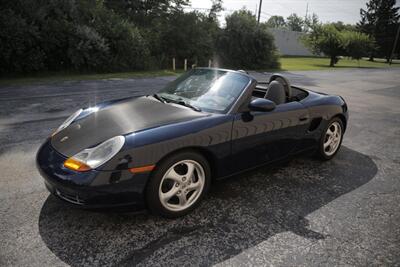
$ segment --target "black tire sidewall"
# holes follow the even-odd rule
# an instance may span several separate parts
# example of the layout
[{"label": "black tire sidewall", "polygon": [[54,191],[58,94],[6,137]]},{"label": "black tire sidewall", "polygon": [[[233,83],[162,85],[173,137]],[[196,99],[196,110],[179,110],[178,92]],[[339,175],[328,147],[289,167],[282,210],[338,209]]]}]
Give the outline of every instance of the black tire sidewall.
[{"label": "black tire sidewall", "polygon": [[[170,218],[175,218],[183,216],[187,214],[197,207],[200,203],[204,196],[208,191],[210,185],[211,179],[211,172],[209,164],[205,158],[201,154],[191,151],[184,151],[168,156],[158,164],[156,168],[153,172],[147,185],[145,194],[147,206],[151,213],[165,217]],[[202,192],[200,196],[193,205],[186,209],[181,211],[171,211],[165,208],[161,203],[159,196],[159,187],[162,179],[166,171],[173,165],[178,162],[183,160],[193,160],[199,163],[203,167],[205,174],[205,184]]]},{"label": "black tire sidewall", "polygon": [[[318,154],[319,157],[324,160],[329,160],[333,158],[338,152],[340,150],[343,139],[344,132],[343,123],[341,119],[337,117],[335,117],[329,121],[326,127],[322,133],[319,143]],[[337,149],[334,154],[330,155],[331,156],[326,155],[324,148],[324,141],[326,133],[329,128],[333,122],[337,122],[340,124],[341,130],[341,137],[339,145]]]}]

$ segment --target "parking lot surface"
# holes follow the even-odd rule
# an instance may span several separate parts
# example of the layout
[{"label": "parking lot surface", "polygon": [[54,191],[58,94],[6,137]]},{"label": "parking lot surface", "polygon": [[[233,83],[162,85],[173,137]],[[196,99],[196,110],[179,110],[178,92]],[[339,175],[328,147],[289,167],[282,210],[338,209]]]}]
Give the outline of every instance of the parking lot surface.
[{"label": "parking lot surface", "polygon": [[[97,212],[75,209],[49,195],[35,166],[35,154],[39,146],[66,117],[78,108],[93,105],[104,100],[153,93],[170,81],[171,77],[140,79],[62,82],[42,85],[0,87],[0,266],[49,266],[136,265],[167,266],[217,265],[224,266],[272,265],[276,266],[357,265],[400,265],[400,69],[348,69],[344,70],[295,72],[286,73],[292,84],[327,93],[338,94],[344,97],[349,106],[350,120],[341,150],[335,158],[328,162],[320,162],[306,154],[275,166],[264,167],[215,183],[210,193],[197,210],[184,218],[169,220],[146,214],[106,211]],[[267,79],[270,73],[251,73],[259,79]]]}]

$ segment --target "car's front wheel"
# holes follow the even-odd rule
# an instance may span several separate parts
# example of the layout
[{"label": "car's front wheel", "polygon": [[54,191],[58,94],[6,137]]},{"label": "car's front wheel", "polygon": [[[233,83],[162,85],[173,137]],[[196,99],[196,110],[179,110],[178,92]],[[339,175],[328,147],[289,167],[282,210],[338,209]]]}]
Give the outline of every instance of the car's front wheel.
[{"label": "car's front wheel", "polygon": [[338,151],[341,145],[343,136],[344,130],[343,124],[340,118],[336,117],[329,122],[327,127],[323,133],[320,140],[319,145],[318,154],[321,159],[326,160],[333,158]]},{"label": "car's front wheel", "polygon": [[198,205],[208,189],[211,174],[209,165],[206,159],[198,153],[189,151],[176,154],[169,157],[160,163],[151,178],[147,187],[146,194],[147,205],[152,212],[159,215],[170,218],[174,218],[182,216],[188,213]]}]

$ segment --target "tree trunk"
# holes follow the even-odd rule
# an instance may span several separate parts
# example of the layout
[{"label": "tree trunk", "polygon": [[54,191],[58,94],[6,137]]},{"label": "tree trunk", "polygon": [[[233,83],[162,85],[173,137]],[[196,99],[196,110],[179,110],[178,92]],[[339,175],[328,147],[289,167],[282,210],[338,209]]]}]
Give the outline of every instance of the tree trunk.
[{"label": "tree trunk", "polygon": [[334,67],[334,65],[336,61],[336,57],[335,56],[331,56],[330,59],[330,65],[328,66],[333,67]]},{"label": "tree trunk", "polygon": [[371,55],[370,54],[369,61],[373,61],[372,62],[374,61],[374,57],[375,56]]}]

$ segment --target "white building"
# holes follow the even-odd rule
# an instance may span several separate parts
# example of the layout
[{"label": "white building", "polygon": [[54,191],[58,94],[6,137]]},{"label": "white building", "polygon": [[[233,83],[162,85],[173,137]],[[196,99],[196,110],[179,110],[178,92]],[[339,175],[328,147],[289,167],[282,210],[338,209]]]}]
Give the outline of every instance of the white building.
[{"label": "white building", "polygon": [[271,28],[270,31],[274,37],[276,46],[281,54],[282,55],[305,56],[310,56],[314,55],[304,46],[304,44],[298,39],[306,33],[293,31],[282,29],[277,29]]}]

